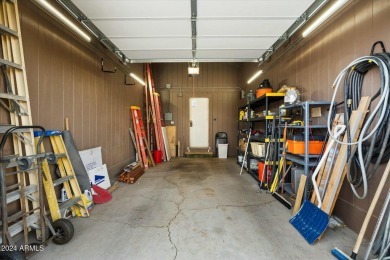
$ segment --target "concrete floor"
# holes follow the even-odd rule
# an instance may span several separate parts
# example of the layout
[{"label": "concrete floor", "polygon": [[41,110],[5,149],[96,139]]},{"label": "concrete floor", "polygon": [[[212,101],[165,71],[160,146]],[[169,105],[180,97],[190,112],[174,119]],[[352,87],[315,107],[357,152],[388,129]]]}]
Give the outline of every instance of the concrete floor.
[{"label": "concrete floor", "polygon": [[[264,191],[259,192],[257,184],[251,176],[245,173],[239,176],[240,168],[234,159],[201,158],[197,159],[180,158],[171,160],[147,171],[136,184],[129,185],[121,183],[119,188],[113,194],[113,200],[106,204],[95,206],[89,218],[72,219],[75,229],[75,235],[68,244],[60,246],[50,242],[43,252],[36,254],[32,259],[167,259],[171,260],[178,259],[335,259],[330,252],[336,245],[349,254],[355,242],[356,234],[347,228],[335,230],[328,229],[323,239],[313,245],[309,245],[291,225],[288,221],[292,215],[289,210]],[[364,256],[365,247],[359,253]]]}]

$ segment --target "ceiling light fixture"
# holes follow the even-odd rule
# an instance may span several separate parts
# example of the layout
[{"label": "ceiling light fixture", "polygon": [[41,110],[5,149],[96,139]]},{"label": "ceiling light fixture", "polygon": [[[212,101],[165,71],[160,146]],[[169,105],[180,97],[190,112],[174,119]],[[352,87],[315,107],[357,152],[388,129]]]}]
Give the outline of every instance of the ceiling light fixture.
[{"label": "ceiling light fixture", "polygon": [[66,17],[53,6],[51,4],[44,0],[37,0],[35,1],[39,4],[54,16],[80,36],[82,38],[86,41],[89,42],[91,41],[91,37],[83,31],[75,24]]},{"label": "ceiling light fixture", "polygon": [[319,26],[331,16],[347,2],[349,1],[347,0],[336,0],[333,5],[327,10],[317,19],[302,33],[302,37],[306,37],[311,33]]},{"label": "ceiling light fixture", "polygon": [[146,85],[145,82],[136,75],[133,73],[128,74],[139,83],[144,86]]},{"label": "ceiling light fixture", "polygon": [[247,82],[247,84],[250,84],[252,82],[261,75],[263,71],[261,70],[257,71]]},{"label": "ceiling light fixture", "polygon": [[199,64],[194,61],[194,62],[191,63],[193,64],[189,64],[188,69],[188,73],[190,77],[195,77],[199,75]]}]

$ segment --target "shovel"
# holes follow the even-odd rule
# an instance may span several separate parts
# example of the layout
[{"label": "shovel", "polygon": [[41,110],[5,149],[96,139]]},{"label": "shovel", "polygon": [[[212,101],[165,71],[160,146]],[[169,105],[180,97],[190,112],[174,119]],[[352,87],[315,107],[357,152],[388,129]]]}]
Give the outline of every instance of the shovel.
[{"label": "shovel", "polygon": [[322,234],[325,230],[329,222],[329,215],[325,212],[321,210],[322,202],[318,187],[315,179],[318,174],[322,164],[326,161],[328,155],[335,141],[345,130],[346,126],[344,125],[337,125],[334,130],[334,139],[332,138],[312,176],[312,181],[313,185],[318,201],[318,206],[315,205],[308,200],[305,200],[301,208],[289,221],[307,241],[309,244],[313,244]]}]

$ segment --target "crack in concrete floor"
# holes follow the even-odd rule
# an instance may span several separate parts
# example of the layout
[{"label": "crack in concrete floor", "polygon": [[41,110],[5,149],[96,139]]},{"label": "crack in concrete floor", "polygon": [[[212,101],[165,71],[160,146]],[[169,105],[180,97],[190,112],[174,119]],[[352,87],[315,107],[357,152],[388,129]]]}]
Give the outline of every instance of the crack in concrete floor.
[{"label": "crack in concrete floor", "polygon": [[180,205],[184,202],[185,198],[184,193],[180,186],[176,183],[167,179],[170,176],[165,176],[164,179],[165,180],[173,185],[178,189],[179,195],[180,197],[181,195],[181,200],[177,203],[176,201],[175,203],[177,207],[177,211],[175,215],[169,222],[167,226],[168,233],[168,237],[170,242],[174,247],[175,249],[175,253],[174,260],[176,260],[178,253],[178,249],[176,245],[172,240],[171,232],[170,227],[171,223],[175,220],[180,213],[181,211]]},{"label": "crack in concrete floor", "polygon": [[223,205],[223,204],[208,208],[203,208],[185,209],[181,209],[181,206],[185,199],[185,196],[183,191],[179,184],[168,179],[170,177],[172,177],[172,175],[168,176],[164,176],[164,180],[173,185],[177,188],[179,192],[179,196],[181,196],[181,201],[177,203],[176,201],[175,203],[177,207],[177,211],[175,215],[169,222],[167,226],[168,233],[168,237],[170,242],[174,247],[175,249],[175,253],[174,260],[176,260],[179,250],[176,244],[173,242],[172,237],[172,233],[170,227],[172,223],[178,216],[183,210],[203,210],[216,209],[224,207],[236,208],[257,207],[258,207],[274,203],[275,201],[276,200],[272,200],[257,204],[237,205]]}]

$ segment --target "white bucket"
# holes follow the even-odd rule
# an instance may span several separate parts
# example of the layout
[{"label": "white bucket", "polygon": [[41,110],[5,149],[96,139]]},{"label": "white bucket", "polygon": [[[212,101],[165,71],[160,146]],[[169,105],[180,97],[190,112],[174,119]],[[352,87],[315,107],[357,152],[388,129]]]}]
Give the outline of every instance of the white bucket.
[{"label": "white bucket", "polygon": [[218,158],[227,158],[228,144],[218,144]]}]

